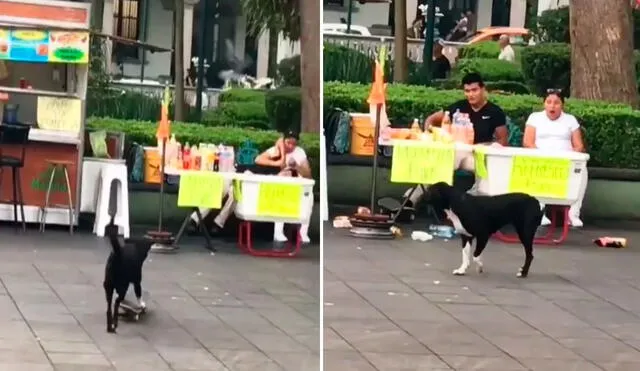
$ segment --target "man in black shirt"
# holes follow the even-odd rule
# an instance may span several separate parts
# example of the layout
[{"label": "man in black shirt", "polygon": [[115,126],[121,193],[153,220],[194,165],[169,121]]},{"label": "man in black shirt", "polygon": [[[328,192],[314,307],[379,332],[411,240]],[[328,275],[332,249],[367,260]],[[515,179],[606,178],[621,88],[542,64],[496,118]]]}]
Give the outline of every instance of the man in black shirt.
[{"label": "man in black shirt", "polygon": [[[487,92],[481,76],[476,73],[469,73],[463,77],[462,82],[464,93],[466,99],[455,102],[446,109],[449,113],[452,121],[453,114],[457,111],[468,114],[474,130],[474,144],[491,143],[496,143],[496,145],[506,146],[508,143],[508,131],[506,125],[506,116],[502,109],[497,105],[489,101],[487,97]],[[462,157],[456,154],[456,167],[473,172],[475,167],[473,155],[467,155]],[[439,111],[430,115],[426,121],[429,126],[440,126],[445,111]],[[408,206],[413,207],[420,199],[423,193],[420,186],[411,195]],[[404,197],[408,197],[409,191],[407,191]]]}]

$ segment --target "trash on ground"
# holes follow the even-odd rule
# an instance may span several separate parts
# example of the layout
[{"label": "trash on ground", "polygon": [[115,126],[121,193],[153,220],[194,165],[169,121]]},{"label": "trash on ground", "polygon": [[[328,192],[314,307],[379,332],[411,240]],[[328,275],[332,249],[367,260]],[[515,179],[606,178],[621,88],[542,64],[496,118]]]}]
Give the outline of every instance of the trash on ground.
[{"label": "trash on ground", "polygon": [[411,237],[414,241],[416,240],[424,242],[432,240],[434,237],[430,234],[426,232],[422,231],[413,231],[411,235]]},{"label": "trash on ground", "polygon": [[616,248],[622,248],[627,247],[627,240],[626,238],[618,237],[611,237],[605,236],[594,240],[594,242],[597,246],[601,247]]},{"label": "trash on ground", "polygon": [[338,216],[334,218],[333,223],[333,227],[336,228],[351,228],[352,226],[351,224],[348,216]]}]

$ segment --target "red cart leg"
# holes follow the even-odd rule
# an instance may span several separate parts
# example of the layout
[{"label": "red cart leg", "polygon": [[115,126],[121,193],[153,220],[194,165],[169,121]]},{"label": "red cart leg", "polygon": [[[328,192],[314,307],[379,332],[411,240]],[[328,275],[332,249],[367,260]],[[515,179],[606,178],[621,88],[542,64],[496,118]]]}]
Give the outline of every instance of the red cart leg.
[{"label": "red cart leg", "polygon": [[[544,236],[538,237],[534,239],[534,244],[543,245],[552,245],[550,246],[558,245],[565,241],[568,236],[569,230],[569,220],[568,216],[569,206],[555,206],[551,211],[551,224],[548,228],[547,232]],[[499,240],[506,243],[520,243],[519,237],[516,235],[506,235],[499,231],[493,235]],[[557,239],[553,238],[556,227],[557,217],[561,212],[563,216],[563,226],[561,236]]]},{"label": "red cart leg", "polygon": [[294,242],[288,241],[285,244],[285,249],[281,250],[255,250],[252,244],[251,221],[242,221],[239,226],[238,246],[243,252],[253,256],[260,257],[291,258],[297,256],[301,249],[302,242],[299,230],[300,226],[296,224],[296,239]]}]

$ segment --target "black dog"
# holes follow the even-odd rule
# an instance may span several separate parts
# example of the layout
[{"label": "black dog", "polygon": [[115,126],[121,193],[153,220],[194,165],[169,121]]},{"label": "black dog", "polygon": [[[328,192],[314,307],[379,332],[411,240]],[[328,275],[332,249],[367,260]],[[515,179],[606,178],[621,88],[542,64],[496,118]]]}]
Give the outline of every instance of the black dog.
[{"label": "black dog", "polygon": [[[130,239],[126,240],[122,244],[118,236],[118,226],[114,224],[114,217],[112,217],[110,224],[105,227],[105,235],[108,236],[112,249],[106,264],[105,275],[103,286],[104,287],[107,304],[107,332],[115,333],[118,326],[118,315],[121,302],[125,297],[130,284],[133,284],[136,298],[140,307],[146,306],[142,299],[142,290],[141,285],[142,271],[142,267],[153,242],[151,240],[143,239],[136,240]],[[113,296],[114,291],[118,294],[112,309]]]},{"label": "black dog", "polygon": [[471,258],[470,250],[474,237],[477,241],[472,260],[476,263],[479,274],[483,269],[481,255],[489,240],[492,235],[506,225],[510,224],[514,226],[525,251],[525,260],[517,275],[519,277],[527,277],[533,257],[533,243],[536,231],[541,222],[542,216],[541,206],[537,199],[524,193],[513,193],[495,196],[474,196],[458,190],[444,182],[440,182],[428,187],[425,198],[441,216],[446,215],[452,222],[457,232],[461,235],[463,251],[462,256],[462,265],[452,273],[456,275],[464,275],[470,264]]}]

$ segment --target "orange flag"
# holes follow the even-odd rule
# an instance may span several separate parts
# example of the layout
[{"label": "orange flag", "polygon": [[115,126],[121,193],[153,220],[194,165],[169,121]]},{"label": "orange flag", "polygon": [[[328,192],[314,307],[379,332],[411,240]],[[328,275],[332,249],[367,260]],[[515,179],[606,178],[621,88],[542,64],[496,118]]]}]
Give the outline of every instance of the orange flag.
[{"label": "orange flag", "polygon": [[161,117],[157,129],[156,136],[158,140],[168,140],[170,136],[170,128],[169,111],[170,91],[168,85],[165,89],[164,95],[161,107]]},{"label": "orange flag", "polygon": [[374,79],[370,93],[367,102],[370,104],[385,104],[385,93],[384,72],[383,67],[380,62],[376,60],[375,63]]}]

